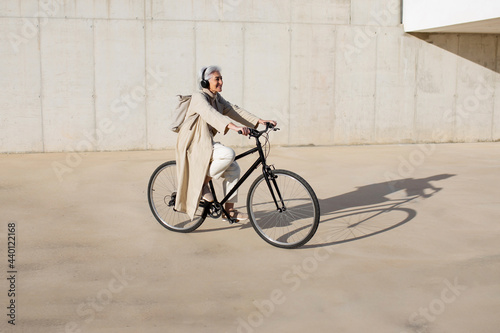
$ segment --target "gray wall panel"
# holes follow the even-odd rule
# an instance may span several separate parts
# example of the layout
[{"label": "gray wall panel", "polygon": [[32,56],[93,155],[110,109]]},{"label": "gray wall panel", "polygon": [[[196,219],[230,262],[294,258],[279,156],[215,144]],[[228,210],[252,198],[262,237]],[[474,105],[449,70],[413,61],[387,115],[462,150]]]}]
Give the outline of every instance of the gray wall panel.
[{"label": "gray wall panel", "polygon": [[25,21],[21,19],[10,18],[0,20],[0,35],[7,38],[0,38],[0,48],[1,52],[0,65],[0,152],[34,152],[43,151],[44,145],[42,126],[40,65],[39,33],[36,27],[26,35]]},{"label": "gray wall panel", "polygon": [[[79,1],[7,0],[0,4],[2,87],[0,94],[0,152],[21,152],[150,149],[174,148],[176,136],[168,129],[177,94],[188,94],[197,89],[197,73],[202,65],[215,64],[222,66],[224,81],[223,96],[262,118],[277,119],[282,130],[274,136],[273,143],[286,145],[309,144],[325,145],[498,140],[500,135],[499,97],[500,39],[498,35],[462,34],[405,34],[400,23],[400,5],[398,0],[254,0],[205,0],[193,1],[155,0],[104,0]],[[464,117],[463,104],[472,103],[483,79],[492,92]],[[250,141],[232,134],[218,139],[236,146],[252,145]]]},{"label": "gray wall panel", "polygon": [[45,151],[87,150],[92,151],[96,148],[95,142],[89,141],[95,134],[94,89],[93,29],[90,22],[83,20],[52,20],[46,25],[41,28],[41,57],[43,84],[42,102]]},{"label": "gray wall panel", "polygon": [[144,27],[142,21],[116,20],[95,20],[95,78],[96,100],[96,124],[111,122],[109,133],[103,136],[98,145],[99,150],[146,149],[146,112],[145,107],[146,91],[145,82],[146,76],[144,38]]}]

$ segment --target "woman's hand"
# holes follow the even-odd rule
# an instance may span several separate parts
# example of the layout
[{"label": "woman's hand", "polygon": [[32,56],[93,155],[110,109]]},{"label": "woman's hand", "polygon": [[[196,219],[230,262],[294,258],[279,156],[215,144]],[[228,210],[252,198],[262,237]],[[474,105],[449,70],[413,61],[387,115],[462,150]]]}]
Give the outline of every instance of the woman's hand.
[{"label": "woman's hand", "polygon": [[236,132],[241,131],[241,134],[247,136],[250,132],[250,130],[246,127],[241,127],[237,126],[232,123],[231,122],[228,126],[229,129],[236,131]]},{"label": "woman's hand", "polygon": [[259,119],[258,123],[264,125],[266,125],[266,123],[270,123],[275,127],[277,126],[277,122],[274,120],[267,120]]}]

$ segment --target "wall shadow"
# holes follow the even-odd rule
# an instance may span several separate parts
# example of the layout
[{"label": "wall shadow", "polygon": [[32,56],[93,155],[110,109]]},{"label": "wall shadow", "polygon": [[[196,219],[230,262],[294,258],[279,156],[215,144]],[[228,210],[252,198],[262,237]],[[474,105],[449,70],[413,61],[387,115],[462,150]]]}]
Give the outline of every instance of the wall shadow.
[{"label": "wall shadow", "polygon": [[423,33],[413,32],[409,34],[423,41],[455,54],[460,57],[466,59],[495,72],[500,74],[500,56],[497,51],[497,49],[500,44],[500,35],[496,34],[461,33]]},{"label": "wall shadow", "polygon": [[361,239],[385,232],[400,226],[412,220],[417,214],[417,210],[404,206],[411,202],[430,198],[440,191],[443,187],[437,187],[431,183],[447,179],[454,176],[454,174],[441,174],[419,179],[409,178],[360,186],[353,191],[340,195],[320,200],[321,216],[319,229],[327,235],[325,240],[315,244],[306,244],[301,248],[309,248],[333,245]]}]

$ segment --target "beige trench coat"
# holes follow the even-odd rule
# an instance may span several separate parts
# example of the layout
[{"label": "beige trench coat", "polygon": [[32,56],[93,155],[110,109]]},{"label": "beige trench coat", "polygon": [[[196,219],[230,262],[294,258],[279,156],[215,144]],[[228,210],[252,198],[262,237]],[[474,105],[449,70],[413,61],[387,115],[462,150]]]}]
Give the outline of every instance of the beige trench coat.
[{"label": "beige trench coat", "polygon": [[217,132],[226,134],[228,130],[228,124],[234,121],[248,127],[256,128],[260,118],[228,102],[219,94],[215,95],[206,88],[193,94],[185,119],[179,130],[176,148],[176,155],[178,186],[175,207],[176,211],[185,212],[193,219],[201,197],[201,190],[211,161],[213,146],[213,138]]}]

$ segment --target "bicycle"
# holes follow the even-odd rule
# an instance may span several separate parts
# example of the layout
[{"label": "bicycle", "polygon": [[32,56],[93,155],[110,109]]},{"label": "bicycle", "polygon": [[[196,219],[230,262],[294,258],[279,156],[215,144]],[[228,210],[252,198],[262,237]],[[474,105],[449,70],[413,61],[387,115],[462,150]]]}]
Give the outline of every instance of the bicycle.
[{"label": "bicycle", "polygon": [[[249,136],[255,138],[257,146],[236,156],[236,160],[257,152],[259,156],[226,196],[219,203],[211,180],[209,186],[214,198],[213,202],[200,201],[193,221],[185,214],[174,210],[177,188],[176,161],[171,161],[161,164],[151,175],[148,186],[148,201],[152,212],[157,221],[164,227],[172,231],[181,232],[190,232],[195,230],[203,223],[207,216],[218,218],[223,215],[232,224],[238,222],[229,216],[228,212],[224,209],[225,202],[258,167],[262,164],[262,174],[257,177],[250,187],[247,197],[247,208],[249,219],[254,229],[261,238],[271,245],[282,248],[297,248],[307,243],[314,235],[319,225],[320,211],[318,199],[311,186],[301,177],[295,173],[287,170],[275,169],[273,165],[267,165],[266,160],[269,151],[269,132],[279,130],[267,122],[266,129],[259,131],[251,128]],[[259,139],[266,138],[263,145]]]}]

